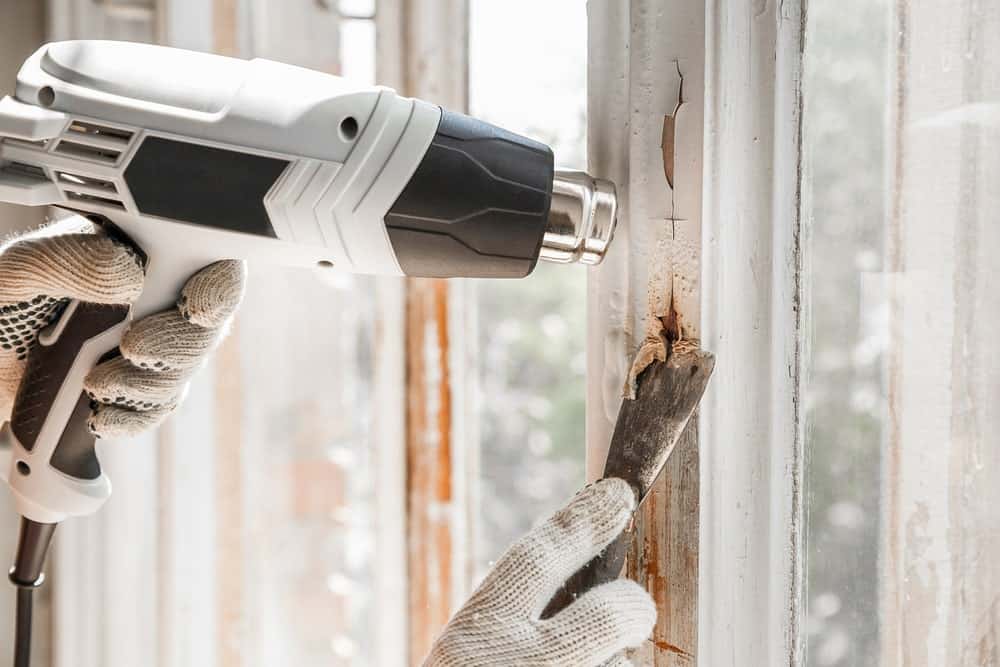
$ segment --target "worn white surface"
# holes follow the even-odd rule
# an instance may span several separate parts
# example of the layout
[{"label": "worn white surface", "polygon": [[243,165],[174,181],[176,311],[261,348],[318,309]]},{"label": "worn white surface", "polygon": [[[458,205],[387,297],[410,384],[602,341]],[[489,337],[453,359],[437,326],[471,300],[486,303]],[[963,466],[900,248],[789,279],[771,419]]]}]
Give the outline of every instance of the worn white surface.
[{"label": "worn white surface", "polygon": [[[402,638],[407,636],[407,608],[404,602],[408,594],[406,478],[406,435],[405,284],[402,278],[380,277],[376,279],[377,321],[374,362],[379,419],[374,422],[376,485],[376,549],[379,572],[373,593],[378,600],[399,600],[398,604],[380,606],[380,622],[374,629],[376,667],[391,667],[407,664],[408,648]],[[405,56],[401,39],[404,17],[404,0],[379,0],[376,17],[376,80],[381,84],[403,91]]]},{"label": "worn white surface", "polygon": [[702,343],[717,356],[717,366],[701,411],[701,549],[699,662],[714,667],[742,665],[797,665],[799,658],[799,610],[801,567],[801,442],[798,411],[798,384],[800,359],[798,169],[801,6],[799,2],[713,0],[708,7],[705,198]]},{"label": "worn white surface", "polygon": [[[657,341],[665,324],[682,338],[698,339],[700,326],[700,273],[702,205],[705,24],[704,5],[672,0],[634,0],[629,3],[593,0],[588,5],[589,24],[588,125],[589,169],[592,175],[614,181],[618,187],[620,211],[616,237],[603,264],[589,273],[588,300],[587,479],[600,477],[623,392],[623,386],[634,356],[646,341]],[[669,461],[639,519],[643,539],[633,552],[629,573],[651,590],[660,614],[652,638],[635,659],[654,665],[690,664],[697,652],[698,510],[697,441],[685,438]]]},{"label": "worn white surface", "polygon": [[884,452],[880,575],[881,665],[1000,665],[1000,486],[997,435],[1000,422],[1000,358],[996,343],[1000,320],[999,264],[1000,232],[996,222],[1000,196],[997,118],[987,110],[1000,94],[996,73],[1000,59],[995,38],[1000,26],[1000,8],[996,3],[895,3],[889,145],[891,181],[885,283],[889,312],[887,377],[889,418]]},{"label": "worn white surface", "polygon": [[[588,354],[588,479],[601,475],[630,362],[647,335],[655,336],[672,307],[679,316],[682,336],[698,339],[700,304],[698,291],[701,223],[703,58],[703,9],[666,0],[645,0],[628,3],[592,0],[589,5],[589,94],[588,123],[589,169],[594,176],[611,180],[618,185],[619,219],[615,239],[603,264],[589,272]],[[663,156],[664,118],[676,116],[673,187],[666,181]]]}]

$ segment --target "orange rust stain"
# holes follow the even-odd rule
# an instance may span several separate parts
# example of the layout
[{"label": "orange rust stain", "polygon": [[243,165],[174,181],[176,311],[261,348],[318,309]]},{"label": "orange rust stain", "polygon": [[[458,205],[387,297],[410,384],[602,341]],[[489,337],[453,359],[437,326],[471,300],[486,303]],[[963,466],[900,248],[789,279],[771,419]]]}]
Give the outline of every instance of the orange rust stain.
[{"label": "orange rust stain", "polygon": [[451,389],[450,385],[447,284],[439,280],[416,279],[408,281],[406,314],[407,324],[407,412],[407,484],[410,664],[418,665],[449,618],[451,597],[453,538],[449,504],[453,498],[451,424]]},{"label": "orange rust stain", "polygon": [[688,660],[692,660],[694,656],[690,653],[684,650],[679,647],[664,641],[652,641],[653,645],[658,649],[664,651],[677,655]]},{"label": "orange rust stain", "polygon": [[437,499],[445,503],[452,499],[451,461],[452,457],[451,444],[451,397],[449,356],[450,342],[448,328],[448,314],[447,285],[445,281],[439,280],[434,283],[434,317],[438,339],[439,365],[441,369],[441,380],[438,386],[439,397],[437,419],[437,432],[441,445],[438,450],[438,468],[436,472],[438,477]]}]

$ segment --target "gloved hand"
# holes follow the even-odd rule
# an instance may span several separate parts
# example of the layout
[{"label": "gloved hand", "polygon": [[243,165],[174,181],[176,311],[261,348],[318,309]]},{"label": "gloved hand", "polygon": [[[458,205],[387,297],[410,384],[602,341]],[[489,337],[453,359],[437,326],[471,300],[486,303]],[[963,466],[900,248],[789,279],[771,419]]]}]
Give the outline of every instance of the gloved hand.
[{"label": "gloved hand", "polygon": [[550,619],[540,620],[541,612],[564,581],[609,544],[625,527],[635,506],[635,495],[627,483],[616,478],[597,482],[580,492],[569,504],[512,546],[501,558],[467,603],[456,613],[432,649],[423,667],[506,667],[510,666],[625,667],[632,664],[624,655],[624,649],[637,646],[649,636],[656,619],[656,609],[647,592],[631,580],[620,580],[592,589]]},{"label": "gloved hand", "polygon": [[[97,437],[130,437],[161,422],[181,401],[191,375],[223,336],[227,324],[243,297],[246,265],[239,261],[220,261],[194,275],[183,288],[177,307],[136,321],[127,329],[120,346],[122,355],[98,364],[85,379],[84,388],[95,404],[87,425]],[[36,343],[38,332],[56,319],[69,299],[102,304],[130,304],[140,296],[144,274],[141,258],[128,246],[95,231],[94,224],[81,217],[72,217],[9,241],[0,246],[0,423],[8,418],[29,351]]]}]

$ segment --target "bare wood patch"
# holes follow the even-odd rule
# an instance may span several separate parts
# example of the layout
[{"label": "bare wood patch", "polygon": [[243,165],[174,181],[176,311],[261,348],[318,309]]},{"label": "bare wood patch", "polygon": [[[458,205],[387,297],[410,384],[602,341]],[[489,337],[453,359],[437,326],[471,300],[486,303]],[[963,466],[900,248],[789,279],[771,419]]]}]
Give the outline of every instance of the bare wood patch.
[{"label": "bare wood patch", "polygon": [[406,312],[407,324],[407,509],[408,516],[410,663],[417,665],[429,651],[434,639],[447,622],[451,611],[453,562],[452,507],[453,496],[451,425],[451,389],[449,380],[448,299],[447,283],[441,280],[415,279],[408,283]]}]

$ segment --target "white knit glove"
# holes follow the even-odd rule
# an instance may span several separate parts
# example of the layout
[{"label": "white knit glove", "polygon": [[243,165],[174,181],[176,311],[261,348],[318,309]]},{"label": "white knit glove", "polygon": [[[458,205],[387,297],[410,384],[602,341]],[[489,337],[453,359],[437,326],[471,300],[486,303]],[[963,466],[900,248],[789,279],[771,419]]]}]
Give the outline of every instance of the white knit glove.
[{"label": "white knit glove", "polygon": [[580,492],[569,504],[512,546],[501,558],[467,603],[456,613],[432,649],[423,667],[509,667],[513,666],[624,667],[631,665],[623,650],[640,645],[650,635],[656,618],[656,609],[648,593],[632,580],[619,580],[590,590],[552,618],[541,620],[541,612],[564,581],[609,544],[624,529],[635,506],[635,495],[627,483],[616,478],[597,482]]},{"label": "white knit glove", "polygon": [[[185,285],[176,308],[135,321],[126,332],[120,346],[122,356],[101,363],[85,378],[84,389],[95,403],[88,425],[97,437],[129,437],[158,424],[180,403],[191,375],[220,340],[242,297],[245,280],[245,264],[238,261],[219,261],[196,273]],[[0,244],[0,423],[8,418],[29,351],[36,343],[38,332],[56,318],[69,299],[102,304],[131,304],[141,294],[144,276],[141,260],[131,248],[95,231],[94,225],[82,217],[73,217]]]}]

